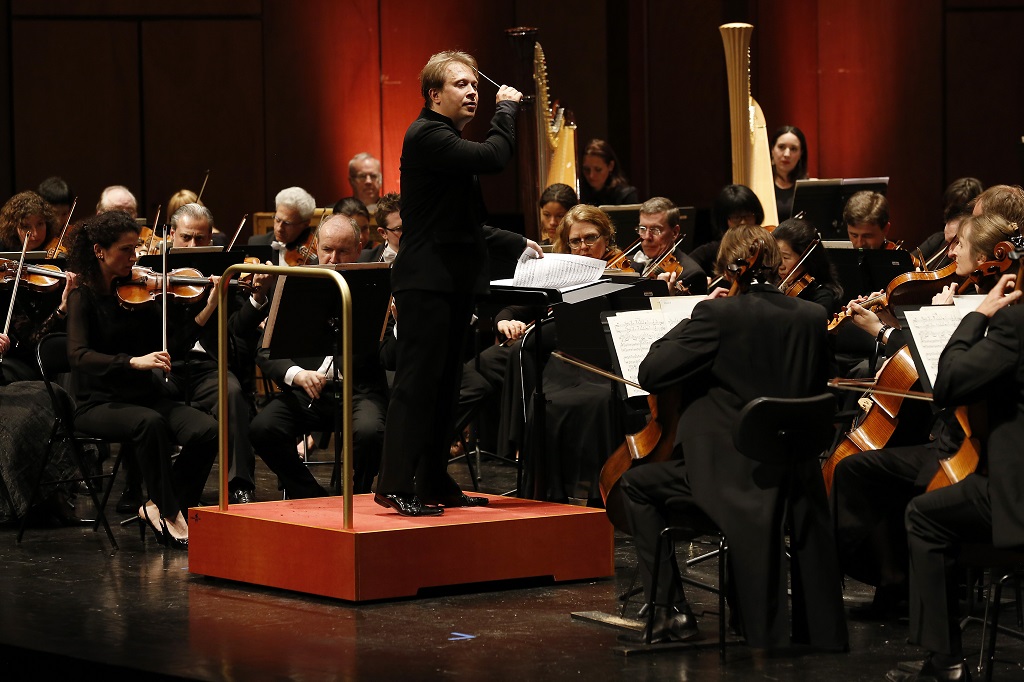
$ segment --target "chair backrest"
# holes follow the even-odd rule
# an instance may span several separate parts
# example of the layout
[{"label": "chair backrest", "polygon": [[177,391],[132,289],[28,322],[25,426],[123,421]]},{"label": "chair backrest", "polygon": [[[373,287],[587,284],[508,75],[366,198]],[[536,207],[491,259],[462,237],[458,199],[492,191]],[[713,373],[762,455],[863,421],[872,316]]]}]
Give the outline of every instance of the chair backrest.
[{"label": "chair backrest", "polygon": [[744,455],[760,462],[771,464],[786,464],[819,455],[833,437],[834,431],[832,420],[836,411],[835,397],[831,394],[825,393],[811,397],[793,399],[773,398],[758,398],[748,403],[740,413],[738,425],[733,434],[734,445]]},{"label": "chair backrest", "polygon": [[47,391],[51,399],[56,414],[68,427],[73,423],[72,418],[74,411],[74,404],[69,394],[62,389],[56,391],[54,385],[57,375],[70,372],[70,364],[67,352],[67,335],[63,333],[56,333],[48,335],[41,339],[36,349],[37,362]]}]

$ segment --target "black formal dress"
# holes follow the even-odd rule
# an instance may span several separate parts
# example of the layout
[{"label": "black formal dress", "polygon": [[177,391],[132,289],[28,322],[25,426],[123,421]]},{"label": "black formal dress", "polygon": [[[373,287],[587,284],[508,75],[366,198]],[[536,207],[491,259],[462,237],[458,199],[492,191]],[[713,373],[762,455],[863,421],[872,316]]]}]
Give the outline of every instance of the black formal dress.
[{"label": "black formal dress", "polygon": [[[70,293],[68,301],[68,352],[78,404],[74,423],[81,432],[119,442],[132,444],[150,497],[159,508],[163,517],[173,519],[178,511],[197,505],[217,451],[217,422],[210,414],[169,398],[165,381],[156,371],[131,369],[129,360],[161,349],[161,315],[159,305],[149,304],[130,311],[121,307],[113,295],[98,295],[83,286]],[[199,337],[200,329],[192,315],[186,314],[184,320],[169,321],[168,349],[172,358],[183,356]],[[176,444],[183,447],[172,466],[171,456]]]},{"label": "black formal dress", "polygon": [[605,205],[623,205],[640,203],[637,188],[625,184],[614,187],[606,186],[600,190],[594,190],[585,180],[580,187],[580,202],[596,206]]},{"label": "black formal dress", "polygon": [[763,396],[791,398],[820,394],[825,387],[831,359],[826,336],[826,315],[820,306],[785,296],[773,286],[754,284],[746,295],[698,303],[692,315],[655,343],[639,369],[640,384],[653,393],[682,388],[684,399],[677,437],[683,460],[634,467],[620,482],[649,597],[654,562],[662,562],[658,591],[662,599],[682,601],[682,588],[672,562],[672,550],[657,558],[654,549],[659,531],[682,510],[697,519],[707,516],[729,537],[730,566],[736,603],[748,644],[755,647],[784,647],[791,641],[787,593],[783,486],[789,481],[790,526],[795,530],[792,546],[793,640],[832,650],[846,649],[847,637],[840,582],[827,501],[818,462],[805,460],[791,467],[758,463],[737,452],[732,439],[740,410],[752,399]]},{"label": "black formal dress", "polygon": [[489,250],[516,258],[526,246],[523,236],[483,226],[485,215],[477,173],[499,173],[511,158],[514,150],[516,102],[499,101],[484,143],[465,140],[449,118],[425,108],[406,132],[401,160],[403,232],[400,249],[392,270],[392,284],[397,310],[396,373],[389,406],[382,463],[376,492],[435,499],[461,494],[460,488],[446,471],[460,385],[464,345],[476,297],[487,292]]},{"label": "black formal dress", "polygon": [[976,312],[966,315],[941,354],[934,390],[935,403],[948,407],[983,400],[987,411],[988,434],[978,471],[987,468],[987,475],[971,474],[957,484],[915,497],[907,507],[906,518],[910,557],[910,641],[938,654],[962,656],[955,564],[962,543],[990,543],[1000,548],[1024,548],[1024,463],[1020,445],[1024,436],[1024,306],[1017,305],[1002,309],[990,318]]}]

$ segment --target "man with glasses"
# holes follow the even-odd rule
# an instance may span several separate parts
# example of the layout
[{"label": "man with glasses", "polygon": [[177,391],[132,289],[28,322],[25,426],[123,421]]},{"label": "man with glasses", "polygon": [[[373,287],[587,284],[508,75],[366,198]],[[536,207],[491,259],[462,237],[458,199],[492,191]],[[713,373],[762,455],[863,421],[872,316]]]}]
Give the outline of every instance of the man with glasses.
[{"label": "man with glasses", "polygon": [[396,193],[389,193],[381,197],[377,204],[375,219],[378,226],[377,231],[383,241],[372,248],[364,249],[359,258],[359,262],[393,262],[398,253],[399,243],[402,233],[402,221],[400,213],[400,195]]},{"label": "man with glasses", "polygon": [[356,154],[349,162],[349,182],[352,188],[354,197],[362,201],[372,215],[376,209],[376,205],[380,198],[380,193],[382,185],[382,177],[380,161],[367,152]]},{"label": "man with glasses", "polygon": [[305,243],[311,230],[310,222],[316,208],[315,200],[307,191],[300,187],[291,187],[280,191],[275,198],[275,211],[273,231],[251,237],[248,241],[250,245],[272,245],[282,255],[281,260],[283,264],[283,254]]},{"label": "man with glasses", "polygon": [[694,294],[707,294],[708,279],[703,269],[675,243],[680,240],[680,212],[672,201],[664,197],[653,197],[642,204],[639,210],[639,224],[637,233],[641,240],[640,250],[632,257],[635,269],[645,275],[655,270],[661,258],[671,251],[683,269],[677,280],[671,280],[687,293]]}]

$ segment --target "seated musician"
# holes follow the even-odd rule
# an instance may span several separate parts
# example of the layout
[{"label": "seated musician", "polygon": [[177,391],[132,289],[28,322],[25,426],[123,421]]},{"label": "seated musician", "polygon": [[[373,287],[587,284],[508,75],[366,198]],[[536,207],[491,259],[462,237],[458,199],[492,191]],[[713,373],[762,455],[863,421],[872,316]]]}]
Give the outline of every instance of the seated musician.
[{"label": "seated musician", "polygon": [[[230,464],[229,473],[229,490],[231,503],[246,503],[255,501],[255,459],[249,440],[250,404],[244,385],[251,376],[258,327],[267,314],[268,292],[275,280],[271,275],[255,275],[253,293],[237,297],[228,321],[229,345],[229,369],[227,379]],[[200,338],[188,353],[174,361],[170,378],[170,395],[175,399],[197,405],[217,417],[218,411],[218,331],[216,323],[205,326]],[[213,216],[207,208],[197,203],[184,205],[171,214],[170,223],[171,248],[200,247],[210,245],[214,223]]]},{"label": "seated musician", "polygon": [[[682,515],[698,529],[707,517],[729,538],[729,561],[735,596],[733,607],[749,646],[757,648],[782,648],[790,643],[784,532],[779,519],[765,510],[781,508],[779,482],[788,470],[776,465],[756,462],[737,451],[732,440],[740,410],[751,400],[764,396],[795,398],[820,394],[828,377],[831,357],[826,338],[827,315],[821,306],[782,294],[776,286],[780,254],[770,234],[760,226],[733,227],[723,237],[716,268],[731,282],[736,277],[727,267],[748,257],[755,239],[763,243],[761,263],[753,271],[754,280],[741,295],[726,298],[719,294],[695,306],[691,319],[682,322],[654,344],[639,369],[640,385],[654,393],[682,390],[684,408],[678,423],[677,442],[681,457],[672,461],[635,466],[620,479],[648,599],[652,591],[651,574],[656,561],[660,567],[652,642],[684,641],[698,636],[697,623],[685,599],[670,541],[662,556],[655,556],[655,544],[661,530]],[[789,499],[793,506],[790,524],[801,532],[792,545],[800,576],[794,570],[792,639],[830,650],[847,649],[847,634],[827,501],[817,461],[797,463]]]},{"label": "seated musician", "polygon": [[356,197],[348,197],[342,199],[335,203],[332,209],[332,214],[338,214],[347,216],[355,220],[360,230],[360,250],[364,249],[368,247],[370,243],[370,230],[371,214],[366,205]]},{"label": "seated musician", "polygon": [[779,276],[784,284],[784,292],[822,305],[830,316],[838,312],[842,291],[834,265],[830,262],[825,247],[818,243],[800,265],[802,258],[818,235],[813,226],[807,220],[790,218],[782,222],[772,233],[779,247],[781,258]]},{"label": "seated musician", "polygon": [[941,354],[934,391],[935,402],[948,409],[986,396],[988,435],[982,455],[985,466],[958,482],[911,499],[904,516],[909,541],[911,597],[909,641],[927,650],[927,657],[922,664],[902,663],[886,677],[894,682],[961,681],[971,678],[963,654],[957,605],[959,584],[955,563],[963,543],[991,544],[998,548],[1024,548],[1024,523],[1020,511],[1020,492],[1024,487],[1024,461],[1020,456],[1020,443],[1024,433],[1024,389],[1021,379],[1024,360],[1019,351],[1024,340],[1024,307],[1018,305],[1022,293],[1013,290],[1013,276],[1003,276],[975,311],[965,316]]},{"label": "seated musician", "polygon": [[644,276],[658,269],[658,260],[670,252],[682,267],[682,272],[674,281],[681,283],[680,288],[689,294],[703,294],[707,292],[707,272],[676,243],[681,240],[680,227],[680,213],[675,204],[665,197],[653,197],[642,204],[639,211],[639,225],[637,232],[641,240],[641,250],[633,256],[634,268]]},{"label": "seated musician", "polygon": [[[0,334],[4,341],[3,359],[0,363],[0,383],[40,379],[35,350],[39,340],[48,333],[63,331],[67,310],[67,298],[76,285],[76,276],[68,274],[64,283],[52,292],[35,292],[21,282],[16,293],[15,305],[11,315],[9,334]],[[36,193],[29,191],[16,194],[0,208],[0,250],[20,253],[28,235],[27,251],[41,250],[50,239],[58,235],[62,226],[56,223],[54,212],[48,203]],[[4,315],[8,313],[13,287],[6,287],[0,296],[0,307]],[[12,278],[18,264],[15,260],[9,264]]]},{"label": "seated musician", "polygon": [[375,217],[376,229],[381,241],[373,247],[367,247],[362,250],[358,262],[381,262],[392,263],[397,255],[402,231],[402,221],[400,213],[401,199],[399,193],[387,193],[378,199]]},{"label": "seated musician", "polygon": [[[150,499],[138,509],[139,519],[151,526],[160,543],[187,549],[188,527],[184,516],[189,506],[197,506],[217,450],[217,424],[213,416],[167,397],[163,378],[171,369],[171,362],[193,345],[215,310],[217,298],[211,294],[199,314],[178,310],[186,318],[169,321],[168,349],[161,349],[161,310],[155,302],[144,303],[128,311],[119,302],[115,280],[131,276],[140,229],[128,213],[112,210],[88,221],[77,230],[69,250],[69,266],[78,273],[82,283],[69,297],[68,332],[68,354],[77,393],[76,427],[87,434],[130,445],[141,469]],[[183,447],[172,465],[172,456],[176,444]]]},{"label": "seated musician", "polygon": [[557,230],[566,212],[579,202],[576,192],[568,185],[557,183],[546,188],[539,199],[541,237],[540,244],[553,244],[556,238]]},{"label": "seated musician", "polygon": [[[335,413],[343,407],[338,405],[333,394],[332,356],[288,359],[270,359],[269,349],[261,349],[257,356],[257,363],[265,376],[284,389],[284,393],[273,399],[253,420],[250,429],[250,438],[255,451],[279,478],[288,498],[322,497],[327,494],[296,454],[295,445],[297,438],[312,431],[334,431]],[[353,358],[354,375],[352,417],[354,460],[353,490],[357,493],[369,493],[380,463],[387,399],[387,387],[383,371],[376,358]],[[333,215],[321,225],[318,238],[318,259],[321,264],[355,263],[359,253],[359,226],[347,216]]]},{"label": "seated musician", "polygon": [[367,152],[362,152],[354,156],[348,163],[349,182],[353,192],[353,197],[363,203],[370,215],[375,215],[377,204],[381,197],[382,179],[382,173],[381,164],[379,160]]},{"label": "seated musician", "polygon": [[300,187],[291,187],[280,191],[275,198],[275,211],[273,231],[250,237],[247,243],[255,245],[270,245],[280,252],[279,263],[284,264],[286,252],[292,251],[306,243],[311,231],[310,221],[316,208],[315,199],[305,190]]},{"label": "seated musician", "polygon": [[[832,494],[835,502],[837,537],[841,566],[846,574],[877,589],[869,606],[852,610],[850,615],[873,619],[892,618],[903,614],[908,593],[908,568],[907,543],[902,521],[904,511],[910,499],[923,492],[938,470],[938,461],[957,453],[965,434],[951,409],[937,413],[927,441],[921,436],[911,444],[858,453],[842,459],[835,468]],[[1021,240],[1016,226],[993,212],[964,218],[951,251],[959,275],[968,276],[980,263],[991,259],[996,244],[1006,239]],[[852,302],[853,322],[880,339],[888,347],[902,347],[905,332],[883,325],[876,314]],[[985,294],[993,284],[993,277],[978,283],[979,291]],[[901,409],[900,422],[907,420]]]},{"label": "seated musician", "polygon": [[618,205],[639,203],[637,188],[630,185],[613,149],[607,141],[592,138],[587,144],[583,151],[581,167],[584,180],[580,185],[580,201],[592,205]]},{"label": "seated musician", "polygon": [[712,213],[713,222],[717,235],[717,239],[698,246],[689,255],[707,274],[714,269],[722,236],[729,230],[742,225],[761,225],[764,220],[764,211],[758,198],[751,189],[743,185],[729,185],[723,188],[715,200]]},{"label": "seated musician", "polygon": [[58,176],[51,176],[40,183],[37,192],[51,207],[55,214],[56,225],[60,228],[67,224],[76,196],[70,185],[62,178]]},{"label": "seated musician", "polygon": [[854,248],[861,249],[878,249],[889,248],[888,233],[891,226],[888,202],[885,196],[880,193],[871,191],[860,191],[851,196],[843,209],[843,219],[846,226],[848,237]]},{"label": "seated musician", "polygon": [[126,187],[119,185],[113,185],[105,188],[102,192],[96,207],[96,214],[99,215],[105,212],[116,210],[123,211],[129,214],[133,219],[138,217],[138,205],[135,197]]},{"label": "seated musician", "polygon": [[577,204],[565,213],[555,234],[554,252],[591,257],[607,261],[614,259],[622,252],[615,244],[615,230],[607,214],[597,207],[587,204]]},{"label": "seated musician", "polygon": [[976,198],[984,189],[980,180],[970,177],[955,179],[946,189],[943,196],[944,202],[943,219],[945,228],[932,234],[919,245],[915,251],[921,261],[923,270],[939,270],[953,261],[948,254],[948,248],[956,236],[959,223],[963,217],[970,214]]}]

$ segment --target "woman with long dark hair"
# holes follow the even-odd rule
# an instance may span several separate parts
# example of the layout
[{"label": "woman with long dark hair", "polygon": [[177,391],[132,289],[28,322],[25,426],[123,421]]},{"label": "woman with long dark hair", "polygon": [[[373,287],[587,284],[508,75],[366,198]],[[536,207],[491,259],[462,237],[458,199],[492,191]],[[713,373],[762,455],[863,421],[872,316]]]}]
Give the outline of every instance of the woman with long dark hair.
[{"label": "woman with long dark hair", "polygon": [[778,217],[780,222],[789,218],[792,214],[796,180],[807,178],[807,147],[805,135],[800,129],[794,126],[786,125],[777,129],[769,139],[771,152],[774,184]]},{"label": "woman with long dark hair", "polygon": [[613,148],[605,140],[593,139],[586,145],[582,158],[582,172],[584,179],[580,187],[580,202],[593,205],[618,205],[639,203],[638,190],[630,185],[623,171]]},{"label": "woman with long dark hair", "polygon": [[[121,305],[116,294],[116,281],[131,276],[139,228],[127,212],[109,211],[82,225],[70,245],[69,268],[79,273],[80,285],[69,297],[68,330],[68,353],[77,392],[76,428],[88,434],[131,445],[140,466],[150,499],[139,510],[140,522],[148,522],[160,543],[187,549],[188,527],[183,512],[198,503],[217,449],[217,423],[211,415],[166,397],[164,375],[170,371],[172,356],[182,355],[196,342],[201,328],[210,318],[217,304],[212,292],[201,312],[174,321],[167,351],[161,349],[161,314],[159,305],[151,302],[130,310]],[[177,444],[183,448],[172,466],[171,456]]]}]

